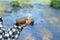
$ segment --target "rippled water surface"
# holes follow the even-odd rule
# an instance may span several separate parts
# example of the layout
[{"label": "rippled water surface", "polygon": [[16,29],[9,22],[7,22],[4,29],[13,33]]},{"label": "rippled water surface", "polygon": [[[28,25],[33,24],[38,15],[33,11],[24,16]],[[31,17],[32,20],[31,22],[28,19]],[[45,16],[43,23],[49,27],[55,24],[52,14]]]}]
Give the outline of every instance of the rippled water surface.
[{"label": "rippled water surface", "polygon": [[33,8],[21,8],[20,11],[19,9],[17,13],[13,12],[8,15],[3,17],[4,23],[4,25],[6,29],[7,31],[7,29],[12,27],[12,26],[15,22],[16,18],[28,15],[28,14],[32,15],[33,18],[35,23],[34,22],[34,26],[29,26],[25,27],[21,33],[21,34],[18,39],[19,40],[60,40],[60,10],[52,8],[46,5],[39,4],[35,4],[34,3]]}]

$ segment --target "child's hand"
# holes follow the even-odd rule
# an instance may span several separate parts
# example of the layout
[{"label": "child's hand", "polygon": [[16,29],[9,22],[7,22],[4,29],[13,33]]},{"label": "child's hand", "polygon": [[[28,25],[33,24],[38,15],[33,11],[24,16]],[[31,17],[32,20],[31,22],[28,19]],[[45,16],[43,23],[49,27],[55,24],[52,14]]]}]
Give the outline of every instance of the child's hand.
[{"label": "child's hand", "polygon": [[[32,18],[31,17],[27,17],[24,24],[19,25],[20,28],[21,27],[25,27],[25,26],[30,24],[32,22]],[[19,19],[18,22],[20,24],[22,22],[24,22]]]},{"label": "child's hand", "polygon": [[26,24],[29,25],[31,23],[32,19],[31,17],[28,17],[26,21]]}]

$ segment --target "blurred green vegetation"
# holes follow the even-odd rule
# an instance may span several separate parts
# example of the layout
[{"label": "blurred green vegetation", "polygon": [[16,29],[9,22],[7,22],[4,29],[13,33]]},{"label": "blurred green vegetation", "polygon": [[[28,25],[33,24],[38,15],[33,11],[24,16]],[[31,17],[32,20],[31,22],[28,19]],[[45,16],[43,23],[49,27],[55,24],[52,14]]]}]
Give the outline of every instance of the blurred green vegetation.
[{"label": "blurred green vegetation", "polygon": [[60,8],[60,0],[51,0],[51,6],[55,8]]},{"label": "blurred green vegetation", "polygon": [[4,2],[0,3],[0,16],[3,16],[4,14],[4,12],[3,12],[6,8],[7,4],[6,6],[6,3],[2,3]]},{"label": "blurred green vegetation", "polygon": [[20,3],[17,1],[12,1],[11,4],[12,7],[20,7]]}]

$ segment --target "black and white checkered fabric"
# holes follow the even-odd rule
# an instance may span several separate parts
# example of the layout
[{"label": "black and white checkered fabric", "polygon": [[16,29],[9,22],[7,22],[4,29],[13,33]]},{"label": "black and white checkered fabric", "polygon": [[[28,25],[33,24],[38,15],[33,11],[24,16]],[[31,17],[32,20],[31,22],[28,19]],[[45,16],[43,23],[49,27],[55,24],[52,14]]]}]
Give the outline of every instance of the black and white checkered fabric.
[{"label": "black and white checkered fabric", "polygon": [[9,29],[8,33],[7,31],[6,33],[5,30],[3,26],[2,21],[0,21],[0,40],[17,40],[17,39],[19,35],[22,30],[22,28],[18,28],[15,24],[13,27],[14,28]]}]

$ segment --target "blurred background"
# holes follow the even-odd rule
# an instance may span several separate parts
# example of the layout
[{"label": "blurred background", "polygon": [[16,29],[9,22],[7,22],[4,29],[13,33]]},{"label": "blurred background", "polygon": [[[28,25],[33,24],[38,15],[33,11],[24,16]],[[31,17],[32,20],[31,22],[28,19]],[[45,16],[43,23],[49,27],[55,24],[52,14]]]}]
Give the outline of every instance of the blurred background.
[{"label": "blurred background", "polygon": [[[34,20],[34,26],[32,27],[27,26],[26,28],[24,28],[24,30],[21,32],[21,35],[19,36],[18,40],[60,40],[60,0],[0,0],[0,16],[3,17],[3,21],[4,21],[4,26],[6,29],[11,28],[12,25],[15,23],[16,18],[21,17],[23,15],[24,16],[28,14],[31,14]],[[4,12],[5,10],[10,10],[11,6],[10,2],[12,2],[12,1],[18,1],[21,7],[19,8],[20,10],[17,10],[18,12],[12,12],[12,13],[10,13],[8,12],[9,15],[5,15],[6,14],[6,12]],[[5,16],[4,15],[5,15]]]}]

